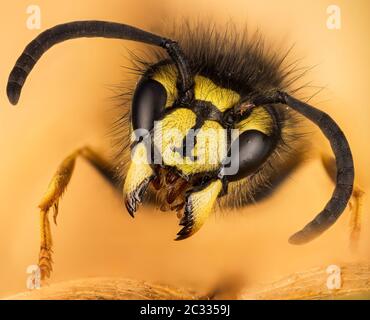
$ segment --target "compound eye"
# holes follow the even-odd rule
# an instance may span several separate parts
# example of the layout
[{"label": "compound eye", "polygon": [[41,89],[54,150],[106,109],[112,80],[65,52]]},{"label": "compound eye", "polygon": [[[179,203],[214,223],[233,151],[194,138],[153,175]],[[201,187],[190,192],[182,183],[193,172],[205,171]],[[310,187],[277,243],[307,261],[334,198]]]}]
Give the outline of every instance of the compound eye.
[{"label": "compound eye", "polygon": [[131,111],[132,119],[132,125],[134,130],[140,129],[144,129],[150,131],[154,126],[154,121],[159,119],[164,110],[167,98],[167,94],[165,89],[162,84],[152,79],[143,79],[136,88],[133,98]]},{"label": "compound eye", "polygon": [[272,138],[257,130],[249,130],[242,133],[233,144],[239,142],[239,155],[237,152],[233,152],[233,146],[231,149],[231,162],[233,165],[238,164],[238,170],[236,174],[228,177],[228,181],[233,181],[241,179],[255,172],[265,161],[270,154],[273,149],[274,144]]}]

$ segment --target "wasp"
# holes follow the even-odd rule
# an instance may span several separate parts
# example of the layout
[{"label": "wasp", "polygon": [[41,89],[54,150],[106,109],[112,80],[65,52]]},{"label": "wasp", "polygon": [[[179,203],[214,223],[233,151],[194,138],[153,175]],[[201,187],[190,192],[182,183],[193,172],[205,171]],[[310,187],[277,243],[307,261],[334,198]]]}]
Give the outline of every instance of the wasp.
[{"label": "wasp", "polygon": [[[17,104],[26,78],[42,55],[53,46],[64,41],[84,37],[98,37],[136,41],[154,47],[156,62],[142,62],[140,77],[133,91],[130,109],[122,118],[118,125],[124,127],[128,141],[122,138],[122,154],[118,157],[123,165],[118,169],[91,148],[83,147],[70,154],[60,165],[40,203],[41,240],[39,262],[43,278],[49,277],[52,270],[52,239],[48,214],[54,208],[54,221],[57,217],[59,201],[71,178],[77,157],[84,158],[111,181],[121,185],[128,213],[133,217],[144,199],[159,203],[162,210],[170,210],[178,212],[181,228],[176,239],[181,240],[196,234],[216,208],[239,208],[264,198],[291,170],[301,160],[302,148],[299,124],[305,117],[319,128],[330,143],[334,157],[324,158],[324,165],[335,184],[335,188],[330,199],[321,212],[301,230],[291,236],[288,241],[293,244],[304,244],[317,237],[334,224],[346,207],[352,195],[358,200],[362,192],[354,187],[354,165],[350,147],[342,130],[328,114],[294,97],[288,80],[289,70],[281,69],[285,56],[265,51],[262,40],[258,38],[246,40],[243,35],[232,39],[211,28],[184,28],[175,40],[157,35],[126,24],[102,21],[76,21],[55,26],[43,32],[27,45],[10,74],[7,86],[7,95],[12,104]],[[359,233],[358,207],[354,216],[353,233]],[[130,148],[123,148],[126,142]]]}]

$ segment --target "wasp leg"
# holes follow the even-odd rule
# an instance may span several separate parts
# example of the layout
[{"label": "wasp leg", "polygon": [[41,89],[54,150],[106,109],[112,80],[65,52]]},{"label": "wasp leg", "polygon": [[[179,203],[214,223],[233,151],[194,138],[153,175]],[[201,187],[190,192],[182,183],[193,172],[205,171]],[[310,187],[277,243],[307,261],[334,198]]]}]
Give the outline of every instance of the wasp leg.
[{"label": "wasp leg", "polygon": [[53,219],[55,223],[57,218],[59,201],[65,190],[72,176],[76,160],[78,157],[82,157],[95,167],[107,179],[112,183],[114,182],[114,172],[110,165],[98,154],[88,147],[84,147],[77,150],[63,160],[50,182],[45,194],[39,204],[40,212],[40,234],[41,238],[39,258],[39,266],[42,279],[49,278],[51,273],[53,260],[52,259],[52,238],[49,219],[49,215],[50,209],[53,209]]},{"label": "wasp leg", "polygon": [[[359,185],[355,182],[351,198],[349,202],[350,214],[350,245],[351,249],[355,251],[357,248],[360,236],[361,228],[362,203],[364,192]],[[334,158],[327,155],[322,155],[321,158],[324,168],[331,179],[335,184],[336,178],[336,167]]]}]

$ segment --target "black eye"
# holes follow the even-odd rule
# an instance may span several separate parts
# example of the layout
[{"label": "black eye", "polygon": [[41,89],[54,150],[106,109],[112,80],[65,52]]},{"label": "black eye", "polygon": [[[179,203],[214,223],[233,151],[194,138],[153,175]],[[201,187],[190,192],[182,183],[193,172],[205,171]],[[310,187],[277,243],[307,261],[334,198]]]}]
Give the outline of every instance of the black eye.
[{"label": "black eye", "polygon": [[[238,180],[247,176],[251,174],[256,171],[259,167],[267,158],[271,152],[273,148],[274,143],[272,138],[266,135],[259,131],[255,130],[249,130],[244,132],[237,138],[239,145],[239,154],[231,151],[231,162],[232,166],[238,166],[238,170],[236,174],[228,176],[228,181],[233,181]],[[234,145],[237,141],[234,141]]]},{"label": "black eye", "polygon": [[151,130],[154,125],[154,121],[158,120],[163,112],[166,102],[167,98],[167,94],[165,88],[159,82],[152,79],[145,79],[140,82],[136,88],[133,98],[131,111],[132,117],[132,124],[134,130],[139,129]]}]

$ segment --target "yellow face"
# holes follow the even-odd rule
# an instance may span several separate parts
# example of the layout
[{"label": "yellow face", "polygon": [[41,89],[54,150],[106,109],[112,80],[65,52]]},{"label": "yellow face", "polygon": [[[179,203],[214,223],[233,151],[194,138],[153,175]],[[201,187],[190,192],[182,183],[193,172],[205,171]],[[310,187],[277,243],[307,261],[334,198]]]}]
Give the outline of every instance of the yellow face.
[{"label": "yellow face", "polygon": [[[198,130],[196,136],[196,143],[187,157],[176,151],[180,149],[187,134],[196,124],[196,113],[189,108],[176,108],[176,110],[166,115],[164,118],[157,122],[154,138],[154,144],[159,150],[162,156],[163,164],[170,167],[175,167],[181,175],[186,176],[203,172],[211,172],[219,169],[222,161],[227,156],[227,135],[221,124],[216,121],[210,120],[205,120],[202,126]],[[217,108],[220,112],[224,112],[236,105],[240,100],[240,95],[235,91],[217,86],[212,80],[200,75],[196,75],[194,79],[195,83],[194,92],[196,100],[208,102]],[[264,108],[260,107],[253,110],[250,116],[234,126],[241,133],[247,130],[258,130],[266,134],[270,134],[272,129],[272,118]],[[158,70],[152,77],[155,80],[162,84],[166,91],[167,95],[166,108],[176,107],[174,105],[177,95],[176,81],[177,77],[177,72],[173,65],[166,65]]]},{"label": "yellow face", "polygon": [[[133,150],[131,162],[124,185],[124,191],[129,212],[133,214],[136,210],[147,187],[151,184],[157,191],[157,198],[161,203],[163,210],[184,210],[180,223],[184,228],[178,233],[178,239],[183,239],[195,233],[201,227],[213,210],[215,204],[223,189],[223,180],[218,175],[234,141],[245,133],[257,133],[267,137],[273,134],[274,121],[270,113],[263,107],[255,107],[249,112],[248,116],[226,128],[223,118],[228,111],[234,110],[236,106],[241,104],[241,96],[235,91],[221,87],[205,76],[195,74],[194,81],[194,105],[178,106],[176,101],[178,96],[177,87],[177,70],[172,64],[159,67],[149,79],[156,81],[152,85],[159,89],[166,98],[162,103],[163,109],[160,117],[154,123],[150,143],[145,146],[143,141],[137,143]],[[150,155],[147,146],[151,145],[160,156],[160,164],[148,161]],[[137,115],[146,115],[148,109],[144,108]]]},{"label": "yellow face", "polygon": [[194,112],[189,109],[179,108],[164,117],[163,120],[159,120],[157,128],[154,131],[154,144],[159,150],[162,156],[163,165],[171,167],[175,167],[180,174],[186,176],[197,173],[217,170],[220,166],[221,162],[226,156],[227,150],[226,135],[221,125],[215,121],[205,121],[199,130],[196,136],[196,142],[189,155],[185,155],[180,152],[182,146],[188,132],[194,127],[196,120],[196,116]]}]

